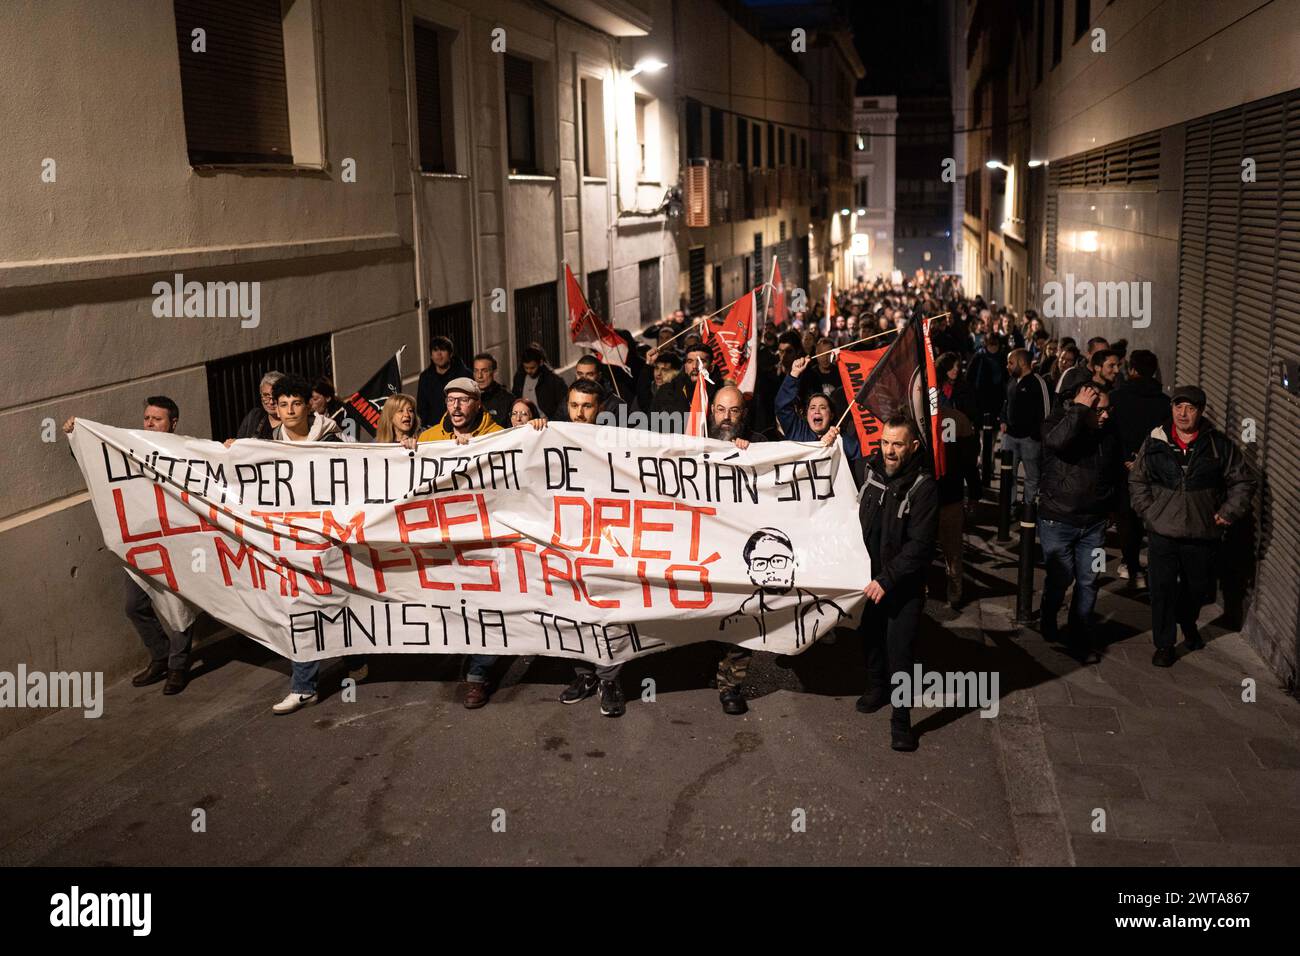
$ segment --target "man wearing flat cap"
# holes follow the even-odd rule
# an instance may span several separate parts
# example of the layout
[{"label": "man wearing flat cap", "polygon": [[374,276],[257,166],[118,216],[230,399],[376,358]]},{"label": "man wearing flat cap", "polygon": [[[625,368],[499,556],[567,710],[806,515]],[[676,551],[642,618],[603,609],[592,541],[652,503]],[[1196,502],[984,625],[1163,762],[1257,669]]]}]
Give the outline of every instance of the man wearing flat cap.
[{"label": "man wearing flat cap", "polygon": [[1181,628],[1188,651],[1197,650],[1204,644],[1196,624],[1200,609],[1214,597],[1213,569],[1224,529],[1248,514],[1256,485],[1240,450],[1205,418],[1206,393],[1196,385],[1176,386],[1171,395],[1171,420],[1153,429],[1140,448],[1129,475],[1130,504],[1150,532],[1148,575],[1155,651],[1152,664],[1165,668],[1175,663],[1176,628]]},{"label": "man wearing flat cap", "polygon": [[[437,423],[420,434],[418,442],[453,440],[458,444],[467,444],[471,438],[503,430],[481,403],[481,389],[472,378],[458,377],[448,382],[443,389],[447,411]],[[489,654],[469,654],[467,675],[462,687],[462,703],[468,709],[476,709],[485,705],[489,698],[488,676],[498,656]]]}]

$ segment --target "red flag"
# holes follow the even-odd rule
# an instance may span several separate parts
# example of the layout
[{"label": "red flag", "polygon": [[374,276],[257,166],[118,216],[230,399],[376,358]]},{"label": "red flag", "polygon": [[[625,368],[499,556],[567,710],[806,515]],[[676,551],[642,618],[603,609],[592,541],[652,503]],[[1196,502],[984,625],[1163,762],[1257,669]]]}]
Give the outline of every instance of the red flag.
[{"label": "red flag", "polygon": [[[889,348],[862,351],[837,350],[837,366],[845,393],[849,396],[858,396],[870,374]],[[872,451],[879,438],[882,428],[880,419],[865,406],[861,400],[851,402],[851,413],[864,457]]]},{"label": "red flag", "polygon": [[711,382],[705,370],[701,367],[698,372],[686,430],[687,435],[703,438],[708,437],[708,413],[709,399],[707,387]]},{"label": "red flag", "polygon": [[713,349],[717,367],[723,370],[725,377],[730,378],[744,391],[752,394],[756,377],[753,358],[757,355],[757,323],[755,319],[756,292],[751,292],[735,301],[721,326],[711,326],[707,321],[706,341]]},{"label": "red flag", "polygon": [[767,300],[771,318],[774,325],[780,326],[787,320],[788,314],[783,279],[780,273],[778,259],[774,256],[771,281]]},{"label": "red flag", "polygon": [[927,408],[930,427],[930,443],[935,477],[940,478],[946,473],[946,448],[940,432],[941,426],[938,397],[938,384],[933,355],[933,350],[930,335],[930,319],[925,319],[923,328],[925,368],[926,380]]},{"label": "red flag", "polygon": [[590,309],[570,268],[566,262],[565,267],[567,300],[571,341],[596,351],[605,364],[626,368],[627,344],[623,338]]}]

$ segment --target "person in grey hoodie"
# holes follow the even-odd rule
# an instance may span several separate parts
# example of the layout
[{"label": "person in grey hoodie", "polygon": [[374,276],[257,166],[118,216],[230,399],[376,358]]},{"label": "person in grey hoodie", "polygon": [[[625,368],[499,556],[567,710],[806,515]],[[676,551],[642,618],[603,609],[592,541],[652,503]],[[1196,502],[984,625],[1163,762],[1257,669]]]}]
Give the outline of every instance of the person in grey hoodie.
[{"label": "person in grey hoodie", "polygon": [[1204,420],[1206,394],[1200,387],[1190,385],[1176,387],[1171,394],[1171,422],[1153,429],[1140,448],[1129,474],[1130,502],[1150,533],[1148,577],[1151,603],[1155,666],[1168,667],[1174,663],[1176,626],[1181,627],[1188,650],[1198,650],[1204,643],[1196,625],[1200,609],[1213,598],[1213,571],[1223,530],[1249,513],[1256,484],[1239,449],[1221,432]]}]

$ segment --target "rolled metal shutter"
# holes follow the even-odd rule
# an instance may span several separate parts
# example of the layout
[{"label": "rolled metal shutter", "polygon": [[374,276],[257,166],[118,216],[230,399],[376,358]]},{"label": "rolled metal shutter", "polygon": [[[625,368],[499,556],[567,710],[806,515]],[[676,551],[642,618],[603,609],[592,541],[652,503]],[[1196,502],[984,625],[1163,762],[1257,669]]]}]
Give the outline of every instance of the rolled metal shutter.
[{"label": "rolled metal shutter", "polygon": [[1180,235],[1177,342],[1176,347],[1175,382],[1191,382],[1200,380],[1202,336],[1203,332],[1205,241],[1208,200],[1210,127],[1208,119],[1187,125],[1185,143],[1183,196]]}]

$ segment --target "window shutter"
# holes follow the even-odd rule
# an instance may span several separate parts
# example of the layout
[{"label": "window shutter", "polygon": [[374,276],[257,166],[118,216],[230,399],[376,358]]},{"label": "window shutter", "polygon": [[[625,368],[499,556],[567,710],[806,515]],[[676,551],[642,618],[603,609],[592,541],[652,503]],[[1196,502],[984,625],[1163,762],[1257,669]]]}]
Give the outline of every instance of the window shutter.
[{"label": "window shutter", "polygon": [[[280,0],[174,0],[185,126],[190,164],[195,165],[218,163],[292,163]],[[192,31],[197,28],[205,30],[206,53],[192,51]]]},{"label": "window shutter", "polygon": [[1177,337],[1175,375],[1175,382],[1197,382],[1200,378],[1203,326],[1206,225],[1208,202],[1210,123],[1205,119],[1187,126],[1185,141],[1183,199],[1181,218]]},{"label": "window shutter", "polygon": [[441,81],[438,33],[432,29],[417,25],[414,29],[414,58],[420,162],[421,169],[426,172],[450,172],[444,152]]}]

